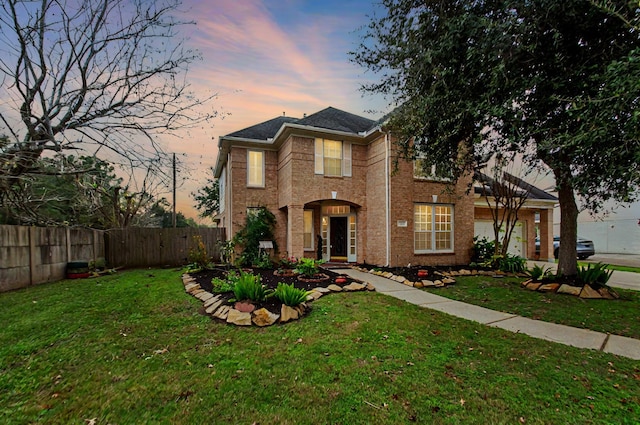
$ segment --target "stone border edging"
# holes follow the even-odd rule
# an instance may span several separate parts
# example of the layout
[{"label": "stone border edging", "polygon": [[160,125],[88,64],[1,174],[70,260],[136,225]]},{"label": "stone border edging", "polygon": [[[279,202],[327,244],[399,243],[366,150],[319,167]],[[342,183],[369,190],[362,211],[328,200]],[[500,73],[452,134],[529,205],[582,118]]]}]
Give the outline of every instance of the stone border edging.
[{"label": "stone border edging", "polygon": [[310,309],[309,303],[314,301],[326,294],[336,292],[375,291],[375,287],[369,283],[364,283],[352,282],[351,284],[341,287],[332,283],[326,287],[318,287],[311,290],[306,302],[294,307],[290,307],[283,304],[279,315],[264,308],[259,309],[252,312],[242,312],[237,310],[232,306],[224,305],[224,301],[219,295],[215,295],[202,289],[193,277],[185,273],[182,276],[182,281],[186,292],[202,301],[206,314],[218,319],[240,326],[250,326],[254,324],[260,327],[268,326],[278,323],[284,323],[298,319],[305,315]]}]

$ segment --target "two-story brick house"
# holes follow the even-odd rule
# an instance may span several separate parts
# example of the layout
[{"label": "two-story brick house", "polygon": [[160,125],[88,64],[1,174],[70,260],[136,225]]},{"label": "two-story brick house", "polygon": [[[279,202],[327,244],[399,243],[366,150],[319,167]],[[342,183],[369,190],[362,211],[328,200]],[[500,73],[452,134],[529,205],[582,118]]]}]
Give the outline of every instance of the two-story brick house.
[{"label": "two-story brick house", "polygon": [[430,265],[469,264],[474,232],[474,196],[467,193],[468,181],[460,181],[451,192],[443,182],[417,170],[412,162],[397,159],[391,136],[378,122],[330,107],[300,119],[282,116],[221,137],[215,175],[220,184],[220,202],[219,225],[225,227],[230,238],[244,225],[247,213],[258,207],[268,208],[276,217],[276,239],[280,255],[315,257],[320,236],[322,257],[329,261],[342,261],[394,266],[411,264]]}]

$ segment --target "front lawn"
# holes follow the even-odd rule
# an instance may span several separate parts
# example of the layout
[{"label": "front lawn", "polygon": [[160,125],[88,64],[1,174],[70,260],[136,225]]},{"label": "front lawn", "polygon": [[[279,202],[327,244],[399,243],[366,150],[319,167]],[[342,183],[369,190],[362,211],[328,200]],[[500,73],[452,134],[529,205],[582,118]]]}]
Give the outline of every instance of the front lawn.
[{"label": "front lawn", "polygon": [[285,424],[506,423],[635,423],[640,415],[640,363],[634,360],[534,339],[445,315],[376,293],[342,293],[328,295],[314,302],[312,312],[300,321],[266,328],[242,328],[215,322],[198,312],[203,303],[185,293],[177,270],[135,270],[96,279],[58,282],[0,295],[0,424],[44,423],[49,424],[198,424],[202,423]]},{"label": "front lawn", "polygon": [[522,288],[520,284],[524,279],[506,277],[496,278],[485,276],[466,277],[456,276],[456,285],[426,290],[438,295],[495,310],[540,320],[640,339],[640,292],[614,288],[620,296],[620,300],[587,300],[563,294],[534,292]]}]

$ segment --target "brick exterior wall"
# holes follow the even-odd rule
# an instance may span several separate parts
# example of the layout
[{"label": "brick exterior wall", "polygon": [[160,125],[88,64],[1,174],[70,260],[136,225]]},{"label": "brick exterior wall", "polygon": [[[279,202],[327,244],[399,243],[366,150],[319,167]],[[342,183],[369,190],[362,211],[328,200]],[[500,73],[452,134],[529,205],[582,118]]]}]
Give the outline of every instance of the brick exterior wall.
[{"label": "brick exterior wall", "polygon": [[[387,156],[385,138],[383,134],[367,144],[352,143],[352,177],[327,177],[315,174],[314,138],[308,136],[292,135],[282,143],[278,151],[265,150],[265,188],[247,188],[247,148],[235,146],[231,148],[228,163],[226,211],[221,214],[230,238],[245,224],[247,207],[266,207],[276,215],[276,241],[280,256],[316,257],[316,250],[305,251],[303,245],[303,212],[305,208],[314,210],[314,234],[321,234],[321,206],[349,204],[357,219],[357,262],[378,265],[402,266],[409,263],[423,265],[445,265],[468,264],[472,247],[474,210],[473,197],[465,194],[468,181],[458,183],[453,194],[445,194],[445,184],[413,179],[413,166],[411,162],[400,161],[397,171],[393,165],[393,158]],[[433,203],[432,195],[438,195],[438,203],[452,204],[454,208],[454,252],[446,254],[415,254],[413,248],[413,227],[414,202]],[[386,172],[390,172],[390,228],[386,228],[387,217]],[[407,220],[407,227],[397,227],[397,220]],[[391,239],[388,259],[387,254],[387,230]],[[332,196],[332,191],[338,193],[335,200]]]}]

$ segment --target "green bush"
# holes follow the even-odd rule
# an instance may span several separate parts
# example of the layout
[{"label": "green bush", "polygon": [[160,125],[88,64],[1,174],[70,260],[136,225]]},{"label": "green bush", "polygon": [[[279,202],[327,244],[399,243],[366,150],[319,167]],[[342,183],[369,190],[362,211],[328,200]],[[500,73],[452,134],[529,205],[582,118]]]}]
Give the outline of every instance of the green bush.
[{"label": "green bush", "polygon": [[299,259],[296,268],[296,272],[307,277],[311,277],[319,273],[319,265],[324,263],[324,260],[317,260],[310,258],[303,257]]},{"label": "green bush", "polygon": [[260,241],[273,241],[274,245],[274,250],[277,251],[274,234],[276,220],[274,214],[265,208],[259,208],[252,212],[247,214],[246,219],[245,226],[237,232],[233,239],[234,244],[242,247],[242,251],[238,260],[239,266],[252,266],[257,264],[260,260],[260,249],[259,245]]},{"label": "green bush", "polygon": [[596,263],[598,264],[589,264],[585,267],[579,267],[577,274],[577,281],[582,284],[587,284],[596,289],[606,286],[613,272],[613,270],[607,270],[608,264]]},{"label": "green bush", "polygon": [[492,261],[493,256],[495,252],[495,241],[490,241],[485,237],[479,240],[477,235],[474,239],[473,253],[471,261],[474,265],[490,266]]},{"label": "green bush", "polygon": [[222,293],[229,292],[233,291],[234,285],[234,283],[227,280],[225,280],[218,278],[213,278],[211,282],[212,284],[212,292],[217,294],[218,293]]},{"label": "green bush", "polygon": [[195,247],[189,250],[188,257],[189,263],[198,267],[202,269],[206,268],[209,264],[209,260],[207,251],[204,243],[200,235],[195,235],[197,236],[193,236],[193,242]]},{"label": "green bush", "polygon": [[259,276],[248,273],[241,272],[239,277],[233,287],[234,296],[237,301],[245,301],[247,300],[255,302],[263,302],[272,294],[260,282],[260,278]]},{"label": "green bush", "polygon": [[295,288],[293,284],[288,285],[281,282],[278,284],[274,294],[282,303],[288,306],[294,307],[306,301],[309,292],[303,290],[298,288]]},{"label": "green bush", "polygon": [[547,268],[543,266],[534,265],[534,267],[526,272],[528,276],[535,281],[541,281],[550,278],[553,274],[550,268]]},{"label": "green bush", "polygon": [[507,253],[505,256],[494,256],[494,267],[504,272],[509,273],[523,273],[526,269],[526,259],[515,255],[511,255]]}]

